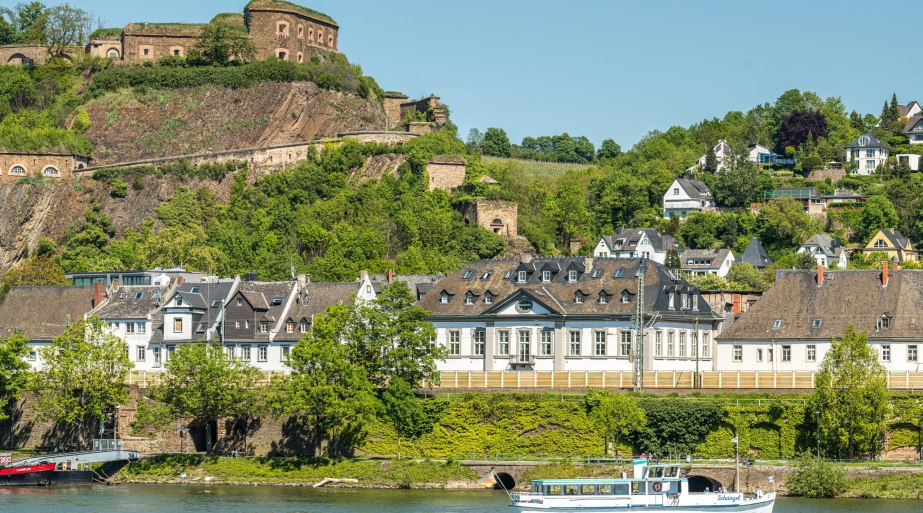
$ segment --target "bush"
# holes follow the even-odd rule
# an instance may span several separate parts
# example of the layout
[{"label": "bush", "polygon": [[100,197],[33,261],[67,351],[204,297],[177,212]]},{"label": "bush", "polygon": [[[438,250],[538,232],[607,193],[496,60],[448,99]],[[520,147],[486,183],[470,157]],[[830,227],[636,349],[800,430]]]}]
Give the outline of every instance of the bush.
[{"label": "bush", "polygon": [[806,457],[799,462],[796,468],[788,478],[786,484],[788,492],[793,495],[811,498],[830,498],[835,497],[845,491],[847,486],[847,480],[843,469],[830,462],[814,458]]}]

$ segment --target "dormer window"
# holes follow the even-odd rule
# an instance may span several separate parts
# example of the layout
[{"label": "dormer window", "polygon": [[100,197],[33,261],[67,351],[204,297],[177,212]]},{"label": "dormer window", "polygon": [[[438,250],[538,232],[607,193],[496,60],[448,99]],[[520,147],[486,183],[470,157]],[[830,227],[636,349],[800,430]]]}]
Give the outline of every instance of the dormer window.
[{"label": "dormer window", "polygon": [[547,270],[543,270],[542,273],[541,277],[543,282],[547,282],[546,283],[551,281],[551,271]]},{"label": "dormer window", "polygon": [[594,278],[598,278],[601,276],[602,272],[602,270],[600,269],[595,269],[592,274],[593,279]]},{"label": "dormer window", "polygon": [[811,327],[816,329],[821,327],[822,321],[821,319],[814,319]]},{"label": "dormer window", "polygon": [[468,305],[473,305],[474,303],[474,296],[471,292],[467,292],[465,296],[465,304]]},{"label": "dormer window", "polygon": [[604,292],[600,292],[599,299],[599,303],[602,304],[607,304],[609,295],[606,292],[602,291]]},{"label": "dormer window", "polygon": [[881,327],[881,329],[890,329],[890,325],[891,321],[890,317],[886,315],[882,315],[880,323]]},{"label": "dormer window", "polygon": [[671,291],[671,292],[668,293],[668,307],[671,311],[675,309],[675,293]]},{"label": "dormer window", "polygon": [[688,310],[689,306],[689,295],[687,294],[683,294],[681,295],[682,301],[682,307],[684,310]]},{"label": "dormer window", "polygon": [[698,311],[699,309],[699,296],[697,295],[692,295],[691,297],[692,307],[692,311]]},{"label": "dormer window", "polygon": [[523,283],[527,281],[527,272],[525,271],[518,271],[517,281],[520,283]]},{"label": "dormer window", "polygon": [[308,328],[308,326],[307,322],[301,322],[299,325],[299,332],[303,334],[307,332]]},{"label": "dormer window", "polygon": [[619,278],[622,277],[623,273],[623,271],[624,270],[620,269],[616,271],[614,276],[615,278]]},{"label": "dormer window", "polygon": [[269,323],[266,321],[261,321],[260,324],[260,333],[267,333],[269,329]]},{"label": "dormer window", "polygon": [[623,291],[622,295],[621,296],[621,303],[624,304],[628,304],[630,301],[630,293],[627,291]]},{"label": "dormer window", "polygon": [[441,294],[440,299],[440,303],[443,304],[447,304],[449,303],[450,295],[446,292],[444,290]]},{"label": "dormer window", "polygon": [[781,319],[776,319],[773,324],[773,329],[778,329],[781,327],[781,323],[782,323]]},{"label": "dormer window", "polygon": [[575,303],[578,304],[582,304],[584,301],[584,294],[581,292],[577,292],[575,295]]},{"label": "dormer window", "polygon": [[295,323],[289,320],[286,324],[286,333],[290,333],[288,334],[294,333],[295,329]]},{"label": "dormer window", "polygon": [[466,270],[464,274],[463,279],[467,280],[471,278],[473,274],[473,271],[469,270]]},{"label": "dormer window", "polygon": [[573,282],[577,281],[577,277],[578,275],[577,270],[572,269],[568,271],[568,281]]},{"label": "dormer window", "polygon": [[486,293],[484,297],[484,303],[487,304],[492,304],[494,296],[492,294],[488,293]]}]

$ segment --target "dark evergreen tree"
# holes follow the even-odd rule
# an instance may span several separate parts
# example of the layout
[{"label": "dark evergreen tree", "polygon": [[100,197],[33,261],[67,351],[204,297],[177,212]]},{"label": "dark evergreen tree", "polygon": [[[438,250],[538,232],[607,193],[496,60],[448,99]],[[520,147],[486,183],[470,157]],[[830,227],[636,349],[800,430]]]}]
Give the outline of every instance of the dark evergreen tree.
[{"label": "dark evergreen tree", "polygon": [[800,148],[812,135],[814,140],[821,138],[826,138],[828,134],[826,117],[820,112],[815,110],[796,110],[783,117],[777,135],[777,152],[784,153],[786,147]]}]

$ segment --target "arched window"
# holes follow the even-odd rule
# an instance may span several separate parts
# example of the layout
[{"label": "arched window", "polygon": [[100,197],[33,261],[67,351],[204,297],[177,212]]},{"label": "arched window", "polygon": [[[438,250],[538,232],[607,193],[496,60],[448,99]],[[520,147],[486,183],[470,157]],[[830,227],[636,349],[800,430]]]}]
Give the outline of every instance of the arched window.
[{"label": "arched window", "polygon": [[314,30],[313,28],[309,28],[308,31],[308,40],[312,42],[314,41]]},{"label": "arched window", "polygon": [[298,52],[297,55],[297,62],[299,63],[303,63],[304,61],[304,55],[302,52]]},{"label": "arched window", "polygon": [[20,165],[13,165],[9,172],[10,175],[25,175],[28,173],[27,172],[24,166]]},{"label": "arched window", "polygon": [[333,46],[333,43],[334,39],[332,35],[328,35],[328,46]]},{"label": "arched window", "polygon": [[297,28],[297,35],[298,39],[304,39],[304,26],[300,23]]},{"label": "arched window", "polygon": [[528,299],[520,299],[517,304],[517,310],[524,312],[531,311],[533,304],[532,300]]},{"label": "arched window", "polygon": [[289,36],[289,24],[285,21],[276,21],[276,34],[279,36]]},{"label": "arched window", "polygon": [[56,167],[52,166],[48,166],[43,170],[43,174],[47,176],[59,176],[60,174],[59,170]]},{"label": "arched window", "polygon": [[319,44],[323,44],[324,39],[324,35],[322,31],[319,30],[317,33],[317,43]]},{"label": "arched window", "polygon": [[108,57],[106,58],[116,59],[120,58],[120,55],[118,50],[114,48],[110,48],[107,52],[106,56]]}]

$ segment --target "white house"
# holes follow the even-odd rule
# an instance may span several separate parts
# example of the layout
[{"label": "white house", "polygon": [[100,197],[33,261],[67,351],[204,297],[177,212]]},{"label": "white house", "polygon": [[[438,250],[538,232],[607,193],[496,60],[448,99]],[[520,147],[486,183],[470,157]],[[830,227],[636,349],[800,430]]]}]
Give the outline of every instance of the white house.
[{"label": "white house", "polygon": [[[150,345],[155,329],[155,319],[158,315],[170,296],[176,292],[178,286],[169,282],[165,285],[121,286],[116,279],[107,293],[107,297],[100,305],[89,312],[88,317],[96,316],[107,325],[109,332],[122,338],[128,345],[129,357],[132,361],[136,370],[155,370],[155,356]],[[158,354],[157,364],[162,363],[162,354]]]},{"label": "white house", "polygon": [[923,332],[918,328],[919,314],[917,299],[923,292],[923,270],[889,270],[886,263],[882,269],[868,270],[792,270],[780,271],[773,286],[745,313],[718,337],[717,370],[762,371],[817,371],[830,347],[832,338],[841,337],[849,325],[867,334],[869,343],[877,352],[880,363],[889,371],[923,371]]},{"label": "white house", "polygon": [[[716,172],[724,169],[729,165],[731,154],[731,150],[729,145],[725,139],[720,139],[716,145],[712,149],[717,161]],[[693,166],[689,167],[686,171],[690,173],[703,169],[706,164],[706,158],[707,154],[703,154],[696,162]]]},{"label": "white house", "polygon": [[903,133],[907,136],[911,145],[923,144],[923,114],[919,113],[909,118],[903,129]]},{"label": "white house", "polygon": [[910,119],[918,115],[923,114],[923,109],[917,101],[912,101],[905,105],[899,105],[898,108],[900,118],[905,119]]},{"label": "white house", "polygon": [[716,205],[714,198],[705,183],[699,180],[687,178],[676,178],[663,196],[663,218],[669,218],[674,215],[680,218],[685,218],[689,213],[709,210],[713,210]]},{"label": "white house", "polygon": [[650,228],[643,229],[639,228],[620,228],[615,234],[602,237],[594,250],[594,257],[629,258],[648,258],[660,264],[664,264],[667,252],[672,249],[680,251],[680,246],[674,237],[665,234],[661,234],[658,230]]},{"label": "white house", "polygon": [[713,338],[721,318],[714,314],[695,288],[650,259],[572,258],[525,258],[521,260],[482,260],[466,266],[437,283],[421,301],[437,331],[436,343],[445,347],[449,356],[437,366],[444,371],[538,370],[549,371],[632,370],[638,334],[634,320],[638,304],[639,265],[644,262],[644,316],[652,324],[644,332],[643,367],[649,370],[679,370],[712,369]]},{"label": "white house", "polygon": [[890,149],[869,131],[858,138],[857,140],[846,146],[845,153],[847,162],[857,162],[856,174],[863,175],[869,175],[875,173],[878,168],[886,163]]},{"label": "white house", "polygon": [[722,278],[726,277],[735,261],[735,257],[731,249],[689,249],[683,252],[680,258],[681,262],[681,271],[694,275],[698,275],[715,274]]},{"label": "white house", "polygon": [[846,249],[837,239],[825,234],[815,234],[798,248],[797,253],[807,253],[814,256],[818,266],[831,267],[835,265],[839,269],[846,269],[848,262],[848,257]]},{"label": "white house", "polygon": [[[905,164],[909,167],[911,171],[920,171],[920,163],[921,155],[917,154],[896,154],[895,157],[898,164]],[[921,135],[923,135],[923,126],[921,126]],[[923,138],[921,138],[921,143],[923,143]],[[920,122],[923,124],[923,121]]]}]

